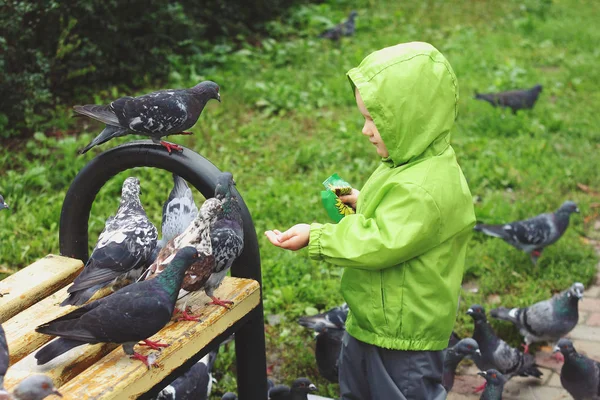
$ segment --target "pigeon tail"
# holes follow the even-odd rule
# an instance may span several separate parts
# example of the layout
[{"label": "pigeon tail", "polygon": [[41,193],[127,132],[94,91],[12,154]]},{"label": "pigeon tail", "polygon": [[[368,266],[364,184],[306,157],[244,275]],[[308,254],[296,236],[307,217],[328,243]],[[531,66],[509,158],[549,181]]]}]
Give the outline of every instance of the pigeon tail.
[{"label": "pigeon tail", "polygon": [[120,128],[120,124],[116,115],[110,106],[106,105],[86,105],[82,106],[74,106],[74,111],[78,113],[89,117],[106,124],[115,126]]},{"label": "pigeon tail", "polygon": [[494,225],[479,224],[475,225],[474,230],[481,232],[487,235],[504,239],[506,237],[504,229],[504,225]]},{"label": "pigeon tail", "polygon": [[43,365],[62,354],[76,347],[86,344],[86,342],[79,341],[70,339],[58,338],[45,346],[36,352],[34,357],[36,358],[38,365]]},{"label": "pigeon tail", "polygon": [[68,305],[76,306],[80,306],[84,304],[100,289],[106,285],[97,285],[83,290],[76,291],[71,293],[70,292],[68,297],[59,305],[62,307]]},{"label": "pigeon tail", "polygon": [[509,309],[504,307],[499,307],[490,311],[490,315],[495,318],[511,322],[515,324],[519,324],[518,317],[518,308]]},{"label": "pigeon tail", "polygon": [[130,131],[124,128],[111,125],[107,125],[101,133],[78,153],[83,154],[90,150],[91,148],[104,143],[116,137],[122,136],[128,133]]}]

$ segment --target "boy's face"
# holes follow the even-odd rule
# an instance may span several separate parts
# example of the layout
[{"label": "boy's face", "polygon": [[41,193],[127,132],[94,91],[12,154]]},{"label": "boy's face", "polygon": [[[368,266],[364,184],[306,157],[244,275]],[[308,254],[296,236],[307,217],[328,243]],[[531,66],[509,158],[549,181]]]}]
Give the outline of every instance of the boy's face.
[{"label": "boy's face", "polygon": [[368,137],[370,142],[374,145],[379,156],[385,158],[389,156],[389,153],[377,129],[371,116],[368,111],[358,90],[359,89],[355,89],[355,96],[358,107],[361,113],[365,118],[365,123],[362,130],[362,134]]}]

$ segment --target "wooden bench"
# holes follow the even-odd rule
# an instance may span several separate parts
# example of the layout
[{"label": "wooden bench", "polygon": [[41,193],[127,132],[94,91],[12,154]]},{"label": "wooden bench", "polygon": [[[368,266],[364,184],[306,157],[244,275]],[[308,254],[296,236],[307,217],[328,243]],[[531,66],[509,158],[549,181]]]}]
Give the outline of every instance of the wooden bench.
[{"label": "wooden bench", "polygon": [[41,346],[52,340],[52,336],[36,333],[35,327],[69,312],[76,308],[71,306],[59,307],[60,302],[67,296],[66,289],[84,266],[80,260],[59,256],[49,255],[0,282],[0,288],[6,295],[0,299],[0,321],[5,329],[10,353],[10,366],[5,379],[5,386],[9,390],[30,374],[42,373],[49,375],[66,399],[134,399],[140,397],[168,377],[172,371],[181,366],[254,309],[260,302],[260,288],[255,280],[227,277],[216,292],[218,297],[235,301],[230,311],[218,306],[204,305],[211,300],[203,293],[195,293],[187,297],[187,305],[191,307],[194,314],[201,317],[201,322],[171,322],[151,339],[171,345],[159,352],[141,347],[135,348],[143,354],[156,353],[160,367],[149,370],[139,361],[130,359],[117,344],[85,345],[72,350],[42,366],[38,366],[33,355]]}]

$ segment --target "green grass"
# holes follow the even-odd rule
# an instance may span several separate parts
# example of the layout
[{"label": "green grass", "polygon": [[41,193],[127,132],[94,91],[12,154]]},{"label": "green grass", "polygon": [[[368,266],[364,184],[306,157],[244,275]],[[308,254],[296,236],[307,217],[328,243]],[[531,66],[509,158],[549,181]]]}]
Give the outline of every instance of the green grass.
[{"label": "green grass", "polygon": [[[411,40],[429,41],[446,55],[458,76],[461,92],[459,116],[452,141],[471,189],[478,219],[491,224],[524,218],[556,209],[566,199],[577,201],[583,213],[573,216],[567,235],[546,250],[535,269],[527,256],[499,240],[474,234],[467,257],[465,279],[478,287],[477,293],[464,291],[456,331],[469,335],[473,324],[463,313],[472,302],[490,306],[490,296],[498,295],[504,305],[526,305],[546,297],[578,280],[589,285],[595,273],[596,256],[582,238],[591,234],[589,222],[596,218],[598,198],[577,189],[578,182],[600,191],[600,144],[598,107],[600,103],[599,32],[595,27],[600,10],[598,2],[555,1],[434,1],[418,2],[332,1],[322,4],[297,8],[289,18],[271,23],[272,38],[264,39],[260,47],[245,45],[238,49],[225,43],[191,60],[172,59],[176,70],[164,87],[186,86],[205,78],[220,83],[223,103],[210,102],[190,137],[174,139],[201,153],[221,169],[233,171],[239,189],[252,213],[261,248],[266,315],[279,314],[282,322],[267,329],[269,364],[275,364],[274,379],[285,384],[302,374],[315,380],[321,395],[337,395],[337,388],[319,377],[311,350],[313,336],[295,323],[298,316],[342,303],[339,289],[340,268],[308,260],[306,250],[292,253],[270,246],[262,233],[267,229],[284,229],[298,222],[328,221],[319,197],[322,181],[334,171],[359,189],[378,162],[376,154],[360,133],[362,119],[356,108],[345,73],[375,49]],[[14,210],[0,213],[0,264],[5,271],[14,271],[58,249],[58,222],[64,194],[76,174],[96,153],[130,139],[117,139],[82,157],[75,153],[102,129],[92,121],[70,118],[66,107],[58,108],[48,132],[0,150],[0,190]],[[121,182],[131,173],[142,179],[143,203],[154,223],[159,224],[161,207],[172,183],[167,172],[141,169],[120,174],[103,189],[96,200],[90,222],[91,238],[96,238],[107,217],[116,211]],[[472,99],[472,93],[532,86],[538,82],[545,86],[534,110],[513,115]],[[337,44],[314,39],[326,22],[337,23],[353,8],[359,11],[356,36]],[[234,387],[233,345],[223,351],[217,365],[219,381],[213,391],[218,394]],[[119,88],[108,88],[89,102],[101,102],[128,93]],[[512,328],[494,323],[516,345],[519,339]]]}]

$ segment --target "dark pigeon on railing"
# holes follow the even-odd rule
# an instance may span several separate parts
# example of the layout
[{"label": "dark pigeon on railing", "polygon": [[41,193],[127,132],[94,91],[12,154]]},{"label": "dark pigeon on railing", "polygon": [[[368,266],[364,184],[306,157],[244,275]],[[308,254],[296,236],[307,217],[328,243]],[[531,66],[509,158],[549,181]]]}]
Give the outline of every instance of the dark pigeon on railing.
[{"label": "dark pigeon on railing", "polygon": [[171,319],[185,272],[192,263],[203,256],[194,248],[189,246],[179,250],[167,268],[155,279],[137,282],[123,288],[108,296],[85,305],[61,317],[37,327],[36,332],[60,337],[34,353],[38,364],[42,365],[73,348],[86,344],[107,343],[121,343],[125,353],[141,361],[150,368],[154,363],[153,357],[144,356],[134,351],[134,346],[140,341],[144,341],[145,345],[154,349],[169,346],[165,344],[153,342],[147,339],[161,330]]},{"label": "dark pigeon on railing", "polygon": [[358,14],[356,11],[352,11],[349,15],[347,20],[331,28],[326,30],[320,34],[319,38],[324,38],[336,41],[340,39],[343,35],[348,37],[354,35],[355,29],[355,19]]},{"label": "dark pigeon on railing", "polygon": [[[497,336],[493,329],[487,320],[484,307],[478,305],[473,305],[468,309],[467,314],[473,318],[475,327],[473,334],[473,338],[477,341],[482,356],[474,359],[477,366],[480,370],[485,371],[489,369],[496,369],[502,373],[508,379],[516,375],[523,376],[541,377],[542,373],[536,365],[534,356],[530,354],[525,354],[517,349],[511,347],[505,342]],[[483,389],[483,386],[477,389]]]},{"label": "dark pigeon on railing", "polygon": [[542,86],[538,84],[532,88],[523,90],[514,90],[496,93],[489,93],[485,94],[475,93],[475,99],[487,101],[495,107],[497,106],[511,108],[514,114],[517,110],[526,109],[532,109],[542,90]]},{"label": "dark pigeon on railing", "polygon": [[446,349],[445,354],[443,367],[442,384],[447,392],[452,389],[454,382],[456,369],[459,363],[465,358],[470,358],[474,360],[481,356],[478,343],[473,338],[466,338],[459,341],[457,344],[450,348]]},{"label": "dark pigeon on railing", "polygon": [[486,380],[486,385],[485,389],[480,397],[480,400],[501,400],[504,386],[507,380],[505,376],[495,369],[490,369],[486,371],[481,371],[477,374],[481,376]]},{"label": "dark pigeon on railing", "polygon": [[210,352],[201,359],[186,372],[162,390],[158,395],[156,400],[206,400],[210,397],[213,381],[212,370],[217,354],[218,349]]},{"label": "dark pigeon on railing", "polygon": [[535,265],[543,250],[547,246],[556,242],[565,232],[569,224],[571,213],[580,213],[577,205],[572,201],[565,201],[555,213],[545,213],[529,219],[510,223],[494,225],[478,224],[474,227],[475,230],[485,233],[486,235],[500,238],[516,248],[523,251],[529,255],[534,265]]},{"label": "dark pigeon on railing", "polygon": [[582,283],[576,282],[568,289],[554,296],[550,299],[536,303],[529,307],[508,309],[504,307],[500,307],[490,311],[490,315],[495,318],[505,320],[513,323],[524,337],[525,341],[525,348],[524,352],[528,353],[529,345],[536,342],[546,341],[550,340],[555,344],[559,339],[567,334],[576,326],[579,317],[578,310],[578,306],[579,300],[583,298],[584,287]]},{"label": "dark pigeon on railing", "polygon": [[5,201],[2,195],[0,195],[0,210],[5,209],[10,209],[9,206]]},{"label": "dark pigeon on railing", "polygon": [[573,398],[577,400],[596,400],[600,399],[600,363],[576,352],[572,342],[568,339],[562,337],[558,342],[554,349],[555,352],[561,352],[565,360],[561,370],[560,378],[562,386],[566,389]]},{"label": "dark pigeon on railing", "polygon": [[111,284],[117,287],[123,286],[136,280],[151,261],[152,255],[157,243],[157,229],[148,218],[140,201],[141,189],[139,179],[130,176],[124,181],[119,209],[114,217],[109,217],[93,251],[83,270],[68,289],[69,296],[60,305],[81,305],[88,301],[98,290]]},{"label": "dark pigeon on railing", "polygon": [[117,137],[133,134],[148,136],[155,143],[161,143],[169,152],[183,150],[180,146],[161,140],[165,136],[179,134],[192,134],[184,131],[194,126],[209,99],[215,99],[220,102],[219,86],[213,81],[204,81],[191,88],[187,89],[171,89],[161,90],[137,97],[123,97],[116,100],[107,105],[93,105],[73,106],[76,112],[90,117],[106,124],[105,129],[84,148],[80,151],[80,155],[94,147]]}]

